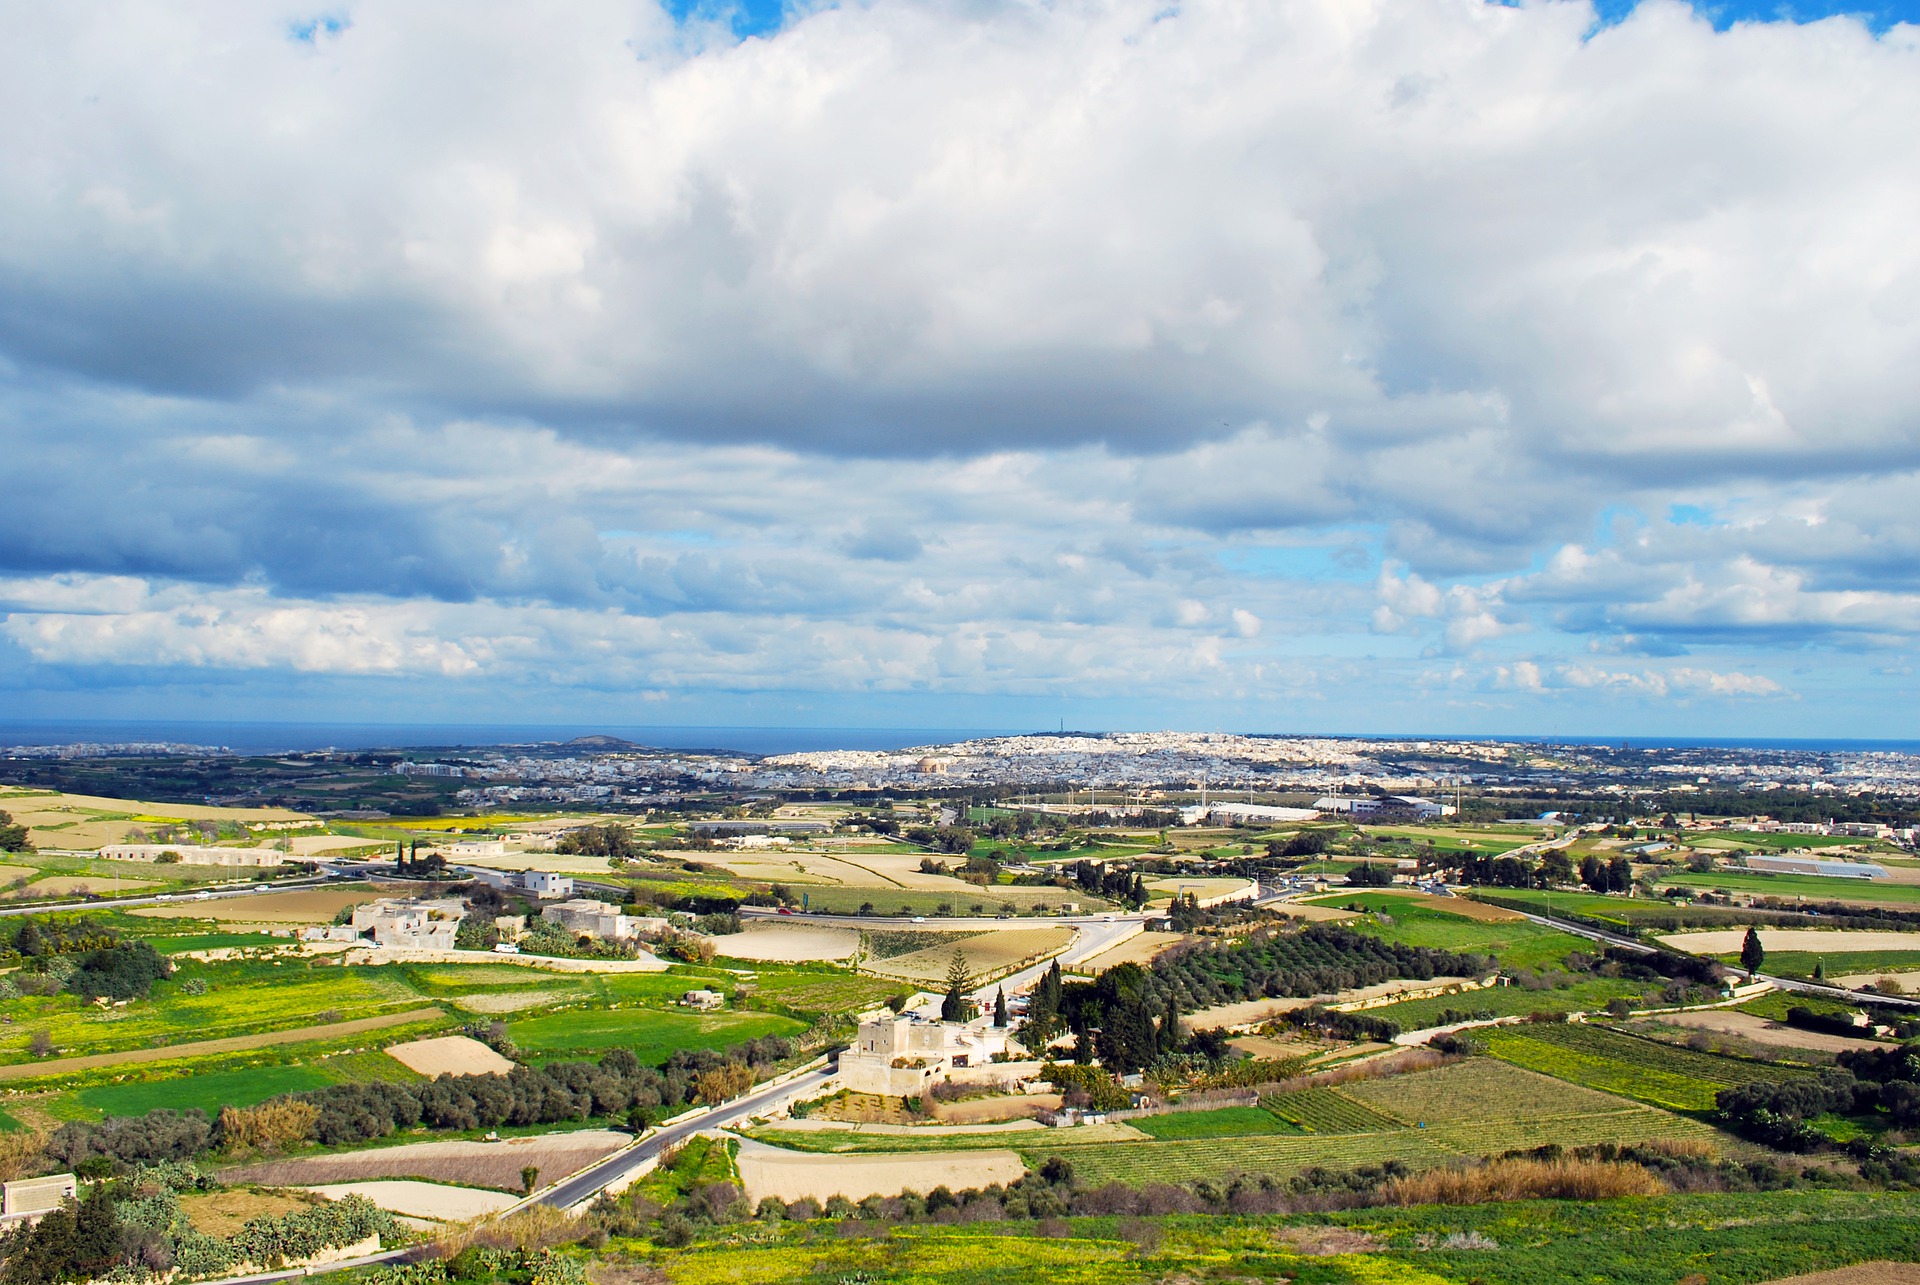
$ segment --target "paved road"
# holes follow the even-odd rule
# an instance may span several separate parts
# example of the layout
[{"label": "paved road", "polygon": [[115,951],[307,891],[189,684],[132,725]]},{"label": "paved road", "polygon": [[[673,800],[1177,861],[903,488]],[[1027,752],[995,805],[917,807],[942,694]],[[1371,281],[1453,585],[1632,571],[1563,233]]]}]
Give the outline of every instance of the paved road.
[{"label": "paved road", "polygon": [[556,1186],[535,1203],[566,1209],[583,1204],[594,1198],[599,1192],[657,1156],[664,1147],[674,1145],[702,1131],[717,1128],[763,1112],[772,1101],[789,1094],[802,1097],[823,1087],[832,1077],[833,1071],[823,1068],[782,1084],[763,1086],[741,1098],[691,1120],[662,1129],[638,1145],[616,1155]]},{"label": "paved road", "polygon": [[[1859,1003],[1865,1001],[1894,1006],[1920,1007],[1920,1000],[1894,996],[1866,996],[1841,988],[1756,972],[1755,979],[1769,982],[1778,989]],[[1654,953],[1657,948],[1640,941],[1614,933],[1556,919],[1549,916],[1526,913],[1525,918],[1532,922],[1603,944],[1644,953]]]}]

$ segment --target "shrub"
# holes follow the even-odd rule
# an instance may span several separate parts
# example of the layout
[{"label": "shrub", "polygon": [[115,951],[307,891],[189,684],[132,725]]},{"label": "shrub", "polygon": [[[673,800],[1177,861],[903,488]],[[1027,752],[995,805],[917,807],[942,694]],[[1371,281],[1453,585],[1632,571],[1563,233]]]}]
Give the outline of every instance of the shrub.
[{"label": "shrub", "polygon": [[309,1137],[320,1115],[320,1109],[311,1103],[282,1098],[246,1108],[222,1107],[216,1125],[216,1134],[219,1144],[230,1149],[278,1150]]}]

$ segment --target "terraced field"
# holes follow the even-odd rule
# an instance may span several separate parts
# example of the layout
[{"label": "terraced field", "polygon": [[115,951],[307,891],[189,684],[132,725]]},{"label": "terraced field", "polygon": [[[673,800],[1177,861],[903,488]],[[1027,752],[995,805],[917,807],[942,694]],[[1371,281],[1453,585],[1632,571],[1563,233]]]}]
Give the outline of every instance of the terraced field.
[{"label": "terraced field", "polygon": [[1176,1112],[1138,1119],[1130,1122],[1134,1128],[1157,1140],[1284,1135],[1293,1135],[1301,1132],[1298,1126],[1259,1107],[1226,1107],[1208,1111]]},{"label": "terraced field", "polygon": [[1313,1167],[1344,1169],[1394,1160],[1418,1168],[1557,1142],[1567,1146],[1691,1137],[1711,1143],[1721,1136],[1704,1124],[1491,1059],[1477,1058],[1427,1072],[1271,1095],[1260,1106],[1157,1116],[1090,1128],[918,1136],[830,1131],[757,1130],[759,1140],[812,1152],[919,1151],[1011,1147],[1034,1169],[1055,1155],[1067,1159],[1088,1183],[1215,1181],[1237,1172],[1287,1177]]},{"label": "terraced field", "polygon": [[1404,1122],[1344,1095],[1336,1088],[1318,1086],[1292,1092],[1269,1095],[1261,1099],[1262,1107],[1307,1132],[1318,1134],[1345,1134],[1375,1132],[1404,1127]]},{"label": "terraced field", "polygon": [[1752,1081],[1779,1082],[1809,1076],[1809,1071],[1694,1051],[1639,1038],[1592,1024],[1489,1029],[1484,1038],[1494,1058],[1572,1083],[1675,1111],[1709,1111],[1720,1089]]}]

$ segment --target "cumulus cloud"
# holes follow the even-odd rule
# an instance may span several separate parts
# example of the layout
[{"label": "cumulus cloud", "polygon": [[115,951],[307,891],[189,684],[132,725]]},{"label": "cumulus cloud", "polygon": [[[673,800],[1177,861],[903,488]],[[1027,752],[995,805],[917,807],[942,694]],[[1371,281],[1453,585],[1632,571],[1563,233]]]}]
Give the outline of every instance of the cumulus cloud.
[{"label": "cumulus cloud", "polygon": [[[1339,688],[1352,665],[1457,656],[1496,690],[1728,699],[1787,691],[1766,669],[1807,650],[1901,652],[1920,629],[1920,164],[1902,123],[1920,116],[1920,37],[1845,21],[1712,25],[1666,0],[1599,30],[1587,4],[1413,0],[1024,4],[879,1],[797,12],[779,33],[738,43],[645,5],[589,0],[558,21],[507,4],[368,1],[311,30],[236,0],[189,7],[50,6],[19,13],[0,60],[0,424],[13,488],[0,542],[8,664],[477,676],[513,673],[643,688],[1172,690],[1272,701]],[[1595,656],[1716,653],[1672,668]]]}]

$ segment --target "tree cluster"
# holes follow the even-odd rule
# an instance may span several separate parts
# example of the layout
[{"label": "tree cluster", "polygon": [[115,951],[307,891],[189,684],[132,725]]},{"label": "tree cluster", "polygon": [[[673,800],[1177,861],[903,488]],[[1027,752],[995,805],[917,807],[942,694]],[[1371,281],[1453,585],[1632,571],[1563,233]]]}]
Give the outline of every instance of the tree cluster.
[{"label": "tree cluster", "polygon": [[656,1068],[644,1066],[629,1049],[613,1049],[597,1062],[562,1062],[538,1068],[519,1066],[507,1075],[447,1076],[425,1082],[340,1084],[285,1097],[213,1122],[202,1111],[159,1109],[143,1115],[64,1123],[48,1141],[45,1154],[72,1169],[99,1158],[116,1167],[190,1160],[211,1150],[259,1143],[267,1123],[259,1113],[282,1103],[299,1108],[274,1114],[271,1130],[275,1145],[307,1140],[335,1146],[364,1142],[420,1125],[442,1131],[580,1121],[594,1118],[657,1119],[717,1094],[736,1096],[795,1050],[791,1040],[770,1036],[745,1042],[725,1052],[679,1051]]},{"label": "tree cluster", "polygon": [[1112,869],[1105,863],[1082,860],[1072,864],[1071,873],[1076,885],[1088,893],[1121,903],[1135,910],[1146,904],[1148,897],[1142,878],[1138,873]]},{"label": "tree cluster", "polygon": [[631,859],[642,854],[629,827],[618,823],[608,823],[587,826],[563,836],[555,845],[555,852],[562,853],[625,859]]},{"label": "tree cluster", "polygon": [[0,809],[0,851],[11,853],[30,853],[35,850],[29,839],[27,827],[14,822],[10,814]]},{"label": "tree cluster", "polygon": [[1334,924],[1322,923],[1299,930],[1258,928],[1242,941],[1192,946],[1159,958],[1148,982],[1157,997],[1171,998],[1183,1012],[1234,1001],[1266,997],[1309,996],[1357,988],[1396,978],[1425,980],[1437,976],[1473,976],[1487,971],[1492,964],[1483,957],[1389,942]]}]

